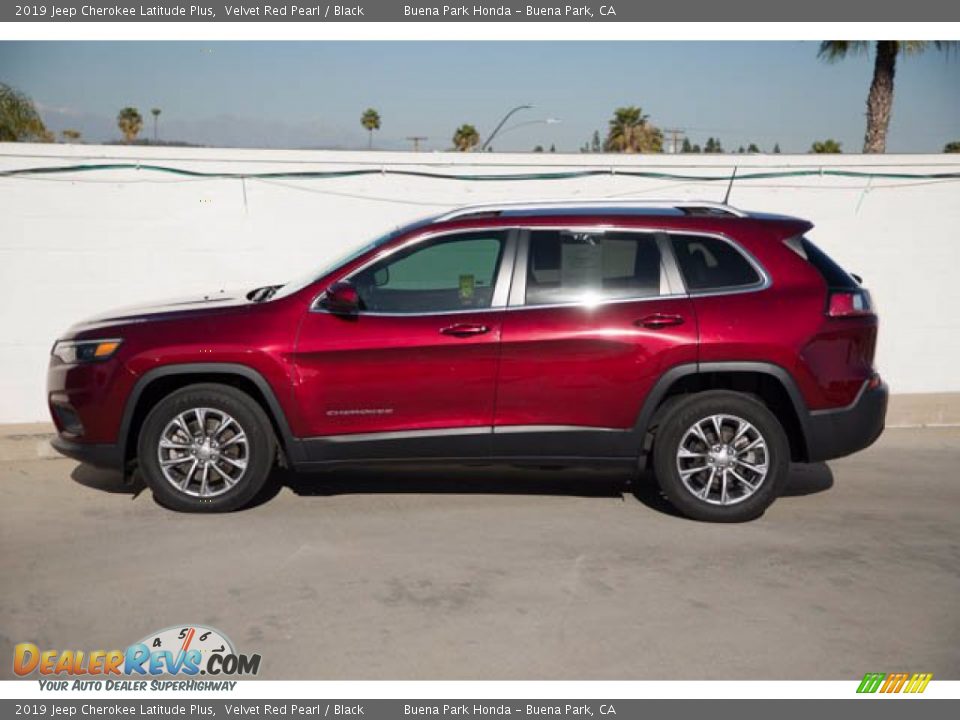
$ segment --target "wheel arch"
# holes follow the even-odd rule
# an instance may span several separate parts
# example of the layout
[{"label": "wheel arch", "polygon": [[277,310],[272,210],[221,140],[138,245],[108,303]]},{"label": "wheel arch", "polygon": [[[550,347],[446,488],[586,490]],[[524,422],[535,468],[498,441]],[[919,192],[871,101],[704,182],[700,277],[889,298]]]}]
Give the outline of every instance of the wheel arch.
[{"label": "wheel arch", "polygon": [[183,387],[198,383],[219,383],[233,387],[246,393],[261,406],[270,421],[279,444],[288,463],[300,461],[300,446],[290,429],[286,416],[270,384],[258,371],[244,365],[229,363],[189,363],[158,367],[147,372],[137,380],[126,403],[118,437],[122,443],[123,465],[125,469],[136,456],[137,439],[144,420],[152,407],[162,398]]},{"label": "wheel arch", "polygon": [[755,396],[775,414],[780,421],[789,440],[792,460],[802,462],[809,458],[807,425],[806,420],[808,412],[802,394],[788,371],[782,367],[771,363],[759,362],[722,362],[692,363],[672,367],[662,375],[648,395],[635,426],[635,432],[646,455],[652,444],[653,432],[660,420],[674,403],[693,393],[709,390],[724,389],[746,393]]}]

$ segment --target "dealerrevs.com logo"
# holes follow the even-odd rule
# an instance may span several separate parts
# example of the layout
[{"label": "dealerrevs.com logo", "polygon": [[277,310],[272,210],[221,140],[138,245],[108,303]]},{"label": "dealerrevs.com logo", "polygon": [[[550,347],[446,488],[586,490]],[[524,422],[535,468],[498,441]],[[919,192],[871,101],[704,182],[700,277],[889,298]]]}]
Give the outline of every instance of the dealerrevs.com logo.
[{"label": "dealerrevs.com logo", "polygon": [[[84,676],[96,682],[102,678],[112,686],[106,689],[143,689],[140,682],[136,687],[124,687],[125,683],[111,681],[117,676],[131,678],[142,677],[175,676],[194,678],[198,676],[255,676],[259,671],[261,658],[259,654],[239,654],[230,640],[221,632],[211,627],[200,625],[171,626],[151,634],[124,649],[105,650],[41,649],[34,643],[18,643],[14,649],[13,670],[20,678],[36,673],[45,678],[66,677],[78,680]],[[65,680],[50,689],[67,689]],[[86,689],[82,684],[78,689]]]}]

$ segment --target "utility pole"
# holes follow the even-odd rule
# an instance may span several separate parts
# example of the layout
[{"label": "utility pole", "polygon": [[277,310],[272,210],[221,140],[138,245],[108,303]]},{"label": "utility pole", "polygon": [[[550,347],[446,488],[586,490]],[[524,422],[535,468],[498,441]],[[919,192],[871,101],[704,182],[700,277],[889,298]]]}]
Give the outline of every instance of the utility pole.
[{"label": "utility pole", "polygon": [[419,152],[420,148],[420,143],[429,139],[428,137],[424,136],[409,136],[405,139],[413,143],[413,152]]},{"label": "utility pole", "polygon": [[672,154],[678,154],[678,141],[683,139],[686,137],[685,130],[680,128],[663,128],[662,131],[665,135],[670,135],[671,137],[670,142],[672,146]]}]

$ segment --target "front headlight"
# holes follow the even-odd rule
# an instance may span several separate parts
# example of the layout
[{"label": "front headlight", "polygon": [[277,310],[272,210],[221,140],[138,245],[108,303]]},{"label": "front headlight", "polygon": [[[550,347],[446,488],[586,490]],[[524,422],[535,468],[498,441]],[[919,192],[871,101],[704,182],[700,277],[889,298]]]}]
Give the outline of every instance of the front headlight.
[{"label": "front headlight", "polygon": [[53,346],[52,354],[66,364],[86,363],[106,360],[115,354],[122,343],[122,339],[103,339],[99,340],[59,341]]}]

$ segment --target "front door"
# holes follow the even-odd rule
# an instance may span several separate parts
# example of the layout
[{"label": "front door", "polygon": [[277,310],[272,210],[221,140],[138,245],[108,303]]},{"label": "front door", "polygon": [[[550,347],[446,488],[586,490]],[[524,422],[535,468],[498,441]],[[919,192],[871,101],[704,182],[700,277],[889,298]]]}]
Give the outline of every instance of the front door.
[{"label": "front door", "polygon": [[533,230],[521,240],[516,275],[502,331],[500,372],[495,419],[494,455],[509,456],[577,456],[614,457],[636,455],[640,449],[633,430],[645,398],[662,373],[670,366],[697,361],[697,323],[693,308],[673,267],[661,258],[669,251],[664,234],[613,230],[586,231],[572,230]]},{"label": "front door", "polygon": [[296,348],[298,375],[297,400],[312,439],[306,445],[311,460],[407,457],[480,457],[488,454],[492,422],[499,346],[513,248],[508,231],[463,232],[430,238],[408,245],[352,275],[348,280],[356,287],[361,303],[360,312],[346,316],[333,314],[319,307],[310,311],[302,326]]}]

